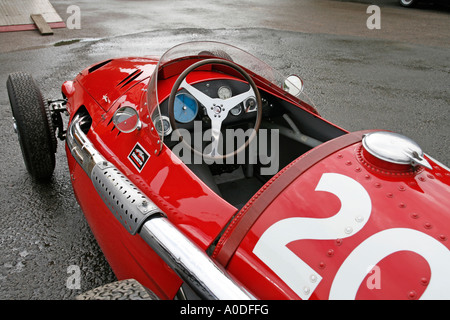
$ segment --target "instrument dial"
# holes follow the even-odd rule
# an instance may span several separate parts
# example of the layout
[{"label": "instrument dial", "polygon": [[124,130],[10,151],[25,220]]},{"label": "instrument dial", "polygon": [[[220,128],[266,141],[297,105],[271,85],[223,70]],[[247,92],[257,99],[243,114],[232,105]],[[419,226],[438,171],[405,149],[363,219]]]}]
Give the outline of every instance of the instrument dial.
[{"label": "instrument dial", "polygon": [[257,110],[257,106],[256,99],[254,97],[250,97],[244,102],[245,108],[245,112],[252,112]]},{"label": "instrument dial", "polygon": [[224,100],[232,97],[232,89],[227,86],[221,86],[218,90],[218,92],[217,93],[220,99]]},{"label": "instrument dial", "polygon": [[230,110],[230,113],[235,116],[237,116],[241,114],[242,110],[241,104],[240,104],[236,106]]},{"label": "instrument dial", "polygon": [[169,118],[167,116],[163,116],[159,117],[158,115],[158,117],[154,119],[154,124],[156,129],[159,134],[160,135],[164,134],[164,136],[165,136],[169,135],[172,131],[172,127],[171,127]]},{"label": "instrument dial", "polygon": [[189,94],[185,93],[180,93],[175,97],[174,106],[174,114],[175,120],[181,123],[188,123],[194,120],[197,115],[198,111],[198,105],[197,101],[194,97]]}]

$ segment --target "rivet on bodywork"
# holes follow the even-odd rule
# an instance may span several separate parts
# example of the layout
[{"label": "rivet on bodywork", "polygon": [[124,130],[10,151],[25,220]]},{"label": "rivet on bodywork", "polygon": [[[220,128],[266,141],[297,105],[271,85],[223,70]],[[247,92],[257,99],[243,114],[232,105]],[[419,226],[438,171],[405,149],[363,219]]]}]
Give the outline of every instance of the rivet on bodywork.
[{"label": "rivet on bodywork", "polygon": [[414,291],[410,291],[408,294],[408,298],[411,299],[415,299],[417,295],[418,294]]},{"label": "rivet on bodywork", "polygon": [[320,262],[318,265],[318,266],[320,269],[324,269],[326,266],[327,265],[323,262]]},{"label": "rivet on bodywork", "polygon": [[355,219],[356,222],[360,223],[364,221],[364,217],[362,216],[357,216]]},{"label": "rivet on bodywork", "polygon": [[305,295],[309,295],[310,291],[310,288],[306,286],[303,288],[303,291]]},{"label": "rivet on bodywork", "polygon": [[424,277],[422,278],[421,278],[420,282],[422,285],[427,286],[429,282],[428,278]]},{"label": "rivet on bodywork", "polygon": [[310,276],[310,280],[313,284],[314,283],[317,281],[317,276],[313,274],[311,275]]},{"label": "rivet on bodywork", "polygon": [[332,257],[334,254],[334,250],[333,249],[329,249],[327,252],[327,256]]},{"label": "rivet on bodywork", "polygon": [[416,219],[420,218],[419,217],[419,214],[417,213],[411,213],[410,217],[411,215],[411,218]]},{"label": "rivet on bodywork", "polygon": [[431,229],[432,228],[432,224],[429,222],[425,222],[424,224],[424,228],[427,229]]},{"label": "rivet on bodywork", "polygon": [[446,241],[447,240],[447,236],[446,236],[443,234],[442,234],[438,236],[438,239],[441,241]]},{"label": "rivet on bodywork", "polygon": [[346,234],[351,234],[353,232],[353,228],[349,226],[347,227],[346,227],[344,231],[345,231]]}]

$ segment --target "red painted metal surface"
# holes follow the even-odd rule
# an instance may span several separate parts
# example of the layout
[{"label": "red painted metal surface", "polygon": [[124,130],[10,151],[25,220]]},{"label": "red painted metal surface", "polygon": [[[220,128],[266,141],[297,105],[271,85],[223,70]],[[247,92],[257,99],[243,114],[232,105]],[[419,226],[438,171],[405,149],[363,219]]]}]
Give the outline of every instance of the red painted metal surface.
[{"label": "red painted metal surface", "polygon": [[[359,299],[377,298],[388,299],[414,299],[441,290],[431,275],[436,273],[436,255],[423,255],[420,244],[424,238],[436,252],[444,252],[443,259],[448,259],[449,201],[450,172],[433,163],[433,170],[422,169],[414,171],[386,168],[366,157],[361,149],[361,135],[345,136],[325,144],[296,160],[289,167],[309,161],[307,166],[298,171],[286,170],[270,181],[248,203],[225,230],[228,223],[237,212],[236,208],[217,195],[171,154],[166,146],[162,147],[146,106],[146,87],[158,59],[149,57],[108,60],[85,69],[73,80],[63,84],[62,91],[68,99],[67,108],[72,117],[81,108],[85,108],[93,118],[88,137],[99,152],[119,169],[157,205],[161,208],[174,225],[205,251],[225,229],[213,256],[260,299],[327,299],[341,296]],[[103,203],[84,172],[67,151],[69,166],[75,195],[98,242],[118,278],[135,278],[163,298],[172,298],[182,282],[143,241],[139,236],[131,236],[114,217]],[[119,133],[112,121],[113,114],[120,106],[130,106],[139,112],[143,128],[128,134]],[[140,173],[128,157],[137,142],[151,156]],[[167,98],[175,78],[161,79],[160,100]],[[204,70],[192,76],[188,81],[195,82],[215,76],[210,71]],[[259,85],[282,99],[282,93],[259,81]],[[273,189],[288,171],[291,178],[279,189]],[[223,259],[223,250],[230,238],[236,243]],[[398,250],[391,252],[382,246],[388,243],[398,243]],[[300,268],[279,264],[281,257],[293,263]],[[252,209],[254,217],[246,222],[246,216]],[[374,267],[372,274],[360,268]],[[184,70],[169,69],[175,74]],[[316,114],[309,106],[306,111]],[[326,224],[327,220],[333,222],[332,227]],[[311,230],[316,231],[315,235],[308,234]],[[274,237],[262,238],[264,234]]]},{"label": "red painted metal surface", "polygon": [[[246,234],[228,265],[228,270],[261,299],[298,299],[299,295],[292,288],[298,289],[310,299],[323,299],[348,297],[358,299],[419,299],[428,287],[430,294],[442,295],[447,289],[438,282],[448,282],[447,277],[434,270],[448,262],[450,245],[448,241],[450,224],[448,188],[450,184],[450,172],[433,163],[433,170],[421,169],[417,172],[402,173],[383,171],[373,167],[362,158],[361,143],[355,143],[324,158],[289,184],[268,206]],[[280,278],[279,266],[272,268],[266,264],[272,260],[288,256],[310,267],[313,273],[307,268],[294,271],[292,265],[285,264],[294,279],[305,277],[305,281],[287,282]],[[292,236],[285,240],[274,238],[266,245],[267,257],[262,259],[255,254],[255,247],[263,234],[278,222],[279,231],[271,232],[273,236],[291,232]],[[344,194],[350,180],[368,195],[365,199],[358,198],[359,194]],[[317,190],[320,181],[331,173],[337,177],[327,191]],[[370,210],[364,214],[364,201],[370,202]],[[336,218],[331,229],[325,221]],[[307,228],[316,228],[312,236]],[[291,222],[298,227],[294,230],[290,229]],[[425,253],[423,240],[429,245]],[[435,281],[429,289],[431,279]],[[359,274],[368,274],[362,278]],[[358,206],[352,207],[353,201]],[[283,220],[290,223],[281,224]],[[264,198],[264,190],[260,196]],[[339,220],[338,215],[345,218]]]},{"label": "red painted metal surface", "polygon": [[[93,120],[88,138],[107,160],[111,162],[118,168],[157,205],[164,211],[173,223],[203,249],[207,248],[217,236],[237,209],[219,197],[190,171],[181,161],[175,161],[169,149],[164,147],[161,153],[157,152],[161,144],[152,123],[147,117],[148,111],[143,105],[146,97],[147,78],[130,85],[131,89],[124,87],[120,90],[116,88],[110,89],[111,84],[117,83],[127,76],[121,72],[113,72],[119,68],[110,68],[104,73],[94,70],[90,75],[89,68],[85,70],[72,82],[63,83],[62,92],[69,98],[67,107],[72,117],[82,105],[87,109]],[[142,240],[139,236],[131,236],[116,220],[97,194],[86,174],[76,165],[69,151],[65,150],[68,156],[74,190],[76,196],[94,234],[118,278],[135,278],[162,297],[172,298],[181,283],[179,279],[153,252]],[[143,125],[142,129],[128,134],[122,134],[115,128],[111,120],[115,110],[124,105],[130,106],[139,110]],[[128,156],[137,142],[151,155],[141,173],[137,171],[133,164],[128,160]],[[97,102],[93,97],[100,98],[104,93],[115,100]],[[127,65],[128,75],[135,68],[131,65]],[[153,64],[144,68],[151,72]],[[98,83],[92,90],[89,84]],[[97,71],[96,78],[89,79]]]},{"label": "red painted metal surface", "polygon": [[[118,220],[114,218],[111,213],[97,193],[90,180],[84,172],[72,157],[68,157],[68,161],[72,184],[76,198],[96,239],[113,271],[119,280],[133,278],[154,292],[163,299],[169,299],[173,298],[181,284],[181,280],[176,275],[149,247],[140,237],[139,235],[133,236],[125,230]],[[70,151],[66,150],[69,155]]]}]

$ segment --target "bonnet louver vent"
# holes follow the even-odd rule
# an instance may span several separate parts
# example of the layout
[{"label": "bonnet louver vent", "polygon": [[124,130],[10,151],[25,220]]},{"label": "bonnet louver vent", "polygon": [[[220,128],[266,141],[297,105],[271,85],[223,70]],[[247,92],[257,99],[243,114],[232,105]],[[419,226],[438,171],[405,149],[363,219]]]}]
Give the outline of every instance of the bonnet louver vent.
[{"label": "bonnet louver vent", "polygon": [[101,68],[112,61],[112,59],[108,60],[107,60],[100,63],[88,69],[88,72],[91,73]]},{"label": "bonnet louver vent", "polygon": [[140,76],[143,72],[144,71],[136,70],[134,72],[130,74],[120,82],[116,85],[119,86],[121,85],[121,88],[125,87],[127,85],[133,81],[135,79]]}]

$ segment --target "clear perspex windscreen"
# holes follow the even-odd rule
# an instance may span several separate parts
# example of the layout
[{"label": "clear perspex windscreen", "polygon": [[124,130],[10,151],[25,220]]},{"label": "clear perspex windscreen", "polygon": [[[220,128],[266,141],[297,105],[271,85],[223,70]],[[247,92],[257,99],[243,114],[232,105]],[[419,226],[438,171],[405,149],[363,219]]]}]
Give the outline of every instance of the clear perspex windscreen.
[{"label": "clear perspex windscreen", "polygon": [[[170,49],[162,55],[149,82],[147,93],[147,100],[149,112],[152,116],[152,121],[161,121],[160,103],[162,98],[158,96],[158,77],[159,73],[167,64],[172,63],[178,60],[187,59],[191,57],[199,58],[204,57],[205,59],[214,57],[233,61],[235,63],[281,88],[286,85],[286,77],[261,60],[246,52],[236,47],[223,43],[211,41],[194,41],[178,45]],[[161,128],[159,132],[161,142],[163,142],[164,134],[164,127],[162,123],[154,123]],[[300,99],[306,101],[311,101],[302,91]],[[185,70],[179,70],[180,74]]]}]

